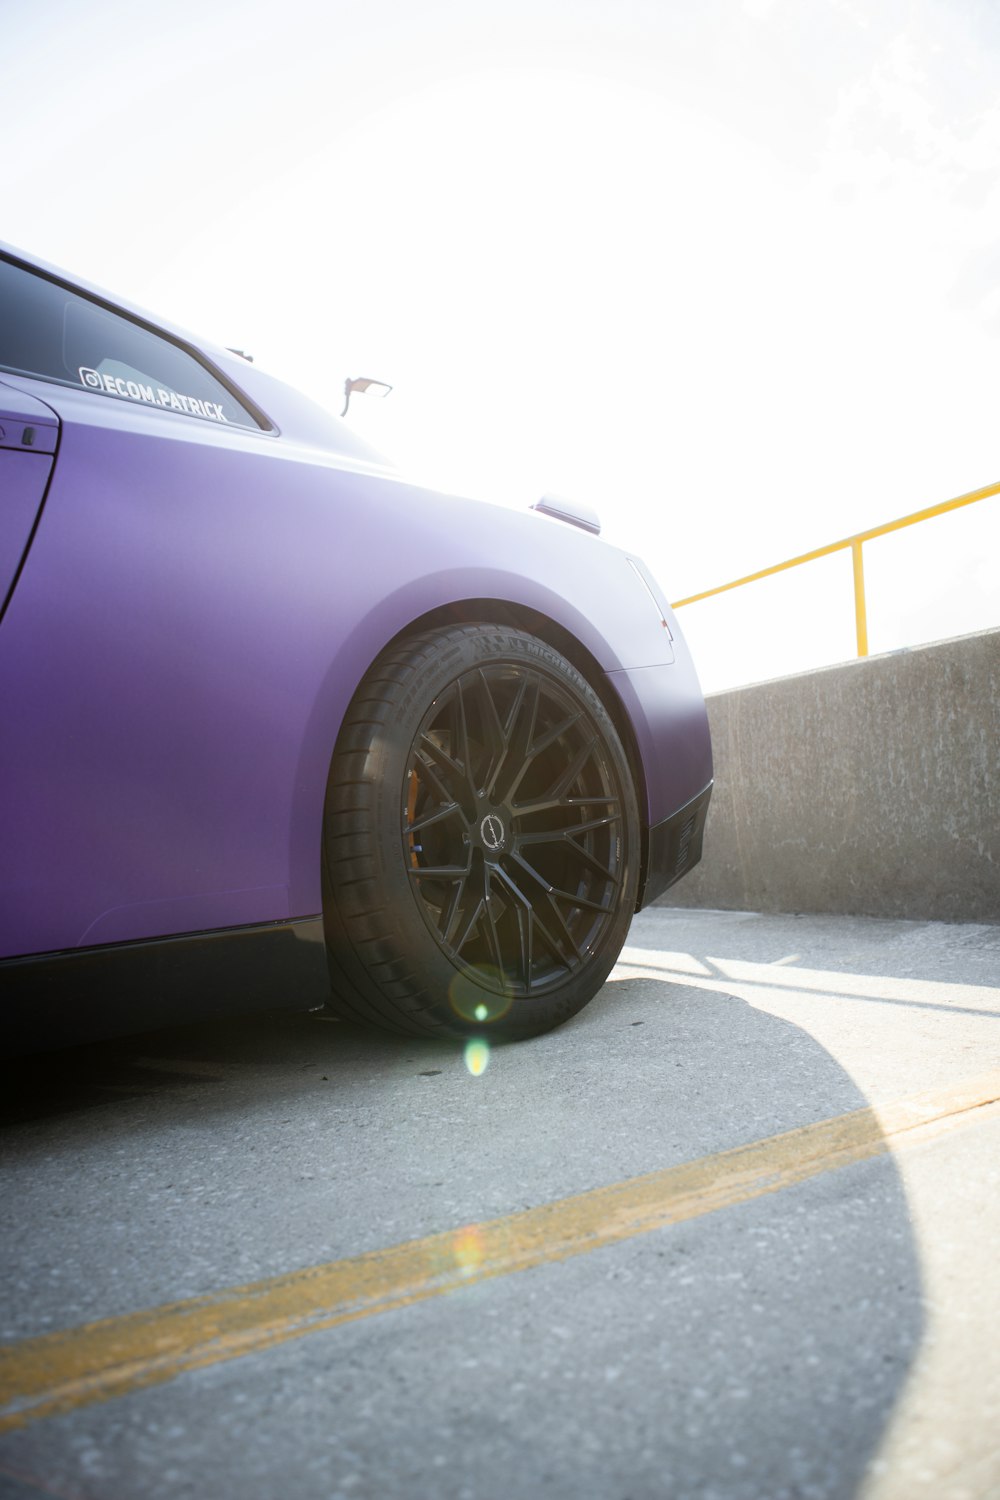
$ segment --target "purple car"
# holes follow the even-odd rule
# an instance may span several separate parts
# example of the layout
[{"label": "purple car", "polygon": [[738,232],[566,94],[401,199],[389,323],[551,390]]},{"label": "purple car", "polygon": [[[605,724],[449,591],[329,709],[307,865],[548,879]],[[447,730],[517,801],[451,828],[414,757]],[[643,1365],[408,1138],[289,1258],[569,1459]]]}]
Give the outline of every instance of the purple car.
[{"label": "purple car", "polygon": [[0,247],[0,979],[7,1043],[28,1048],[256,1007],[333,1007],[340,1015],[419,1035],[529,1037],[566,1020],[598,991],[620,952],[632,916],[698,862],[713,772],[703,695],[669,605],[641,561],[600,541],[590,513],[554,499],[521,513],[421,489],[402,479],[335,417],[231,351],[214,348],[24,254]]}]

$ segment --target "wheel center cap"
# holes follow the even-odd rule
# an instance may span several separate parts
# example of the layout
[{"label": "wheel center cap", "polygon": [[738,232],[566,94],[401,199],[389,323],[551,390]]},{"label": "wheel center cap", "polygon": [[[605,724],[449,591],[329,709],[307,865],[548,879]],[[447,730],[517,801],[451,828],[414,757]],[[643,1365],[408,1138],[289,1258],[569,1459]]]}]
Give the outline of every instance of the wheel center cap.
[{"label": "wheel center cap", "polygon": [[489,813],[481,819],[480,828],[480,834],[485,848],[492,853],[498,853],[505,847],[506,839],[506,832],[503,822],[496,813]]}]

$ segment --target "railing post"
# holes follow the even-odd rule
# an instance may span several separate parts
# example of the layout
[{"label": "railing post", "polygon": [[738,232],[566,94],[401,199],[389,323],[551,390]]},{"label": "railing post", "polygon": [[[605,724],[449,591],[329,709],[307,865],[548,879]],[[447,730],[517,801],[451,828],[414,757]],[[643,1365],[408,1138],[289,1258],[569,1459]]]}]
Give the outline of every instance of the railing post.
[{"label": "railing post", "polygon": [[862,550],[862,539],[854,538],[851,543],[854,583],[857,654],[859,658],[868,657],[868,648],[866,610]]}]

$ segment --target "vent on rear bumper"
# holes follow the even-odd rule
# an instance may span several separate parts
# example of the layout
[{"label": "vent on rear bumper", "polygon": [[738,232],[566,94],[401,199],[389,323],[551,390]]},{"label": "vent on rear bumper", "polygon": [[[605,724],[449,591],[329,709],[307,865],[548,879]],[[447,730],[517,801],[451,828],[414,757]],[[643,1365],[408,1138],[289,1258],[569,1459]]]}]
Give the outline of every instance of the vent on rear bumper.
[{"label": "vent on rear bumper", "polygon": [[679,877],[686,870],[693,851],[693,840],[696,824],[696,818],[692,814],[683,824],[679,835],[674,870],[675,876]]},{"label": "vent on rear bumper", "polygon": [[701,858],[704,826],[712,789],[711,783],[701,794],[668,819],[650,829],[646,877],[637,908],[648,905],[696,865]]}]

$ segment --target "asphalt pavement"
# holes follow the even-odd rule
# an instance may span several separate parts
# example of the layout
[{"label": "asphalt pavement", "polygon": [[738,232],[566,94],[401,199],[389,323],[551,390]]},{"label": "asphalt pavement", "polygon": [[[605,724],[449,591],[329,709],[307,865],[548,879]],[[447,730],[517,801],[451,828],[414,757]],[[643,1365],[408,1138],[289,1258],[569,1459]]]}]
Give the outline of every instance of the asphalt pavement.
[{"label": "asphalt pavement", "polygon": [[490,1050],[402,1040],[319,1017],[271,1015],[169,1031],[24,1060],[3,1070],[0,1373],[0,1496],[94,1500],[424,1500],[591,1500],[915,1500],[997,1500],[1000,1470],[1000,926],[654,909],[637,916],[621,963],[595,1002],[564,1028],[532,1042]]}]

